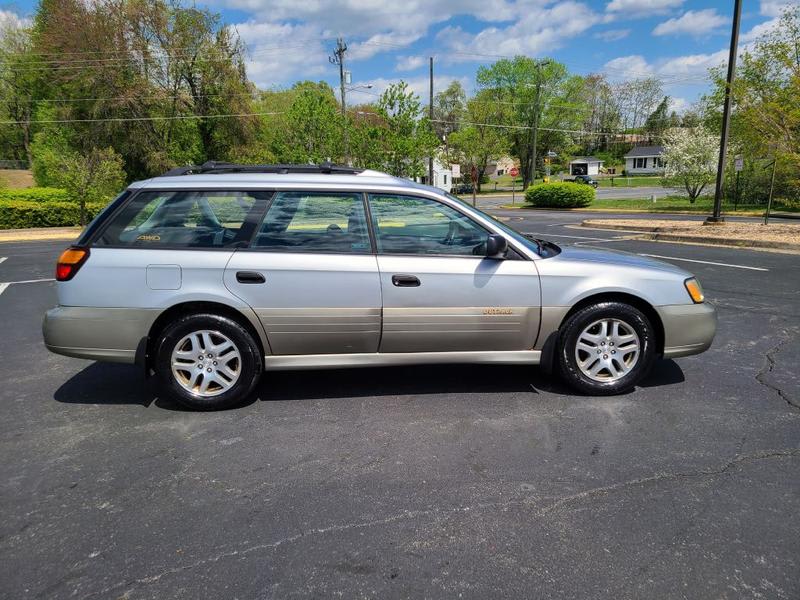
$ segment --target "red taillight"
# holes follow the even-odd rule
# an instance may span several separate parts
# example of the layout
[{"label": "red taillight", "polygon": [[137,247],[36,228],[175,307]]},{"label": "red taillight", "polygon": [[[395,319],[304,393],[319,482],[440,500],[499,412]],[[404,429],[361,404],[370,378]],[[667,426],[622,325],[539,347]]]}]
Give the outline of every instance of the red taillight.
[{"label": "red taillight", "polygon": [[77,248],[73,247],[65,250],[59,257],[56,268],[56,281],[67,281],[73,278],[80,268],[85,262],[89,255],[89,250],[84,248]]}]

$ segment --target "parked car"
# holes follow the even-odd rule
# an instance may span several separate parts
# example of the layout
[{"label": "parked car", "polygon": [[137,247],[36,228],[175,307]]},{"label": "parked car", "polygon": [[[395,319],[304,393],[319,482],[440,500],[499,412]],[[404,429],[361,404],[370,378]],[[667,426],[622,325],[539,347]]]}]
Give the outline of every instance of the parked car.
[{"label": "parked car", "polygon": [[537,364],[558,372],[573,388],[587,394],[613,394],[631,389],[647,374],[656,358],[694,355],[708,348],[715,334],[716,316],[693,275],[675,266],[637,255],[578,247],[561,247],[547,240],[531,239],[441,190],[371,171],[331,166],[245,166],[209,163],[133,184],[111,203],[59,258],[56,273],[59,306],[47,312],[43,325],[45,345],[53,352],[79,358],[135,364],[158,378],[162,391],[192,409],[217,409],[235,405],[251,395],[264,370],[452,363]]},{"label": "parked car", "polygon": [[451,191],[454,194],[472,194],[474,186],[471,182],[461,182],[454,185]]},{"label": "parked car", "polygon": [[592,187],[597,188],[600,183],[589,175],[577,175],[573,178],[570,178],[563,180],[569,182],[573,182],[581,184],[591,185]]}]

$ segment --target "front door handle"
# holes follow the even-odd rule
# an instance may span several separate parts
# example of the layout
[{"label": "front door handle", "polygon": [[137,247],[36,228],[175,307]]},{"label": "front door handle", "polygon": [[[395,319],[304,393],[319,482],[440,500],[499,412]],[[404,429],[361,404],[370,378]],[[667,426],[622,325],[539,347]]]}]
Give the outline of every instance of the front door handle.
[{"label": "front door handle", "polygon": [[399,287],[417,287],[421,285],[420,280],[416,276],[410,275],[401,274],[397,274],[392,276],[392,282],[394,286]]},{"label": "front door handle", "polygon": [[258,272],[248,271],[240,271],[236,273],[236,278],[237,282],[244,284],[263,284],[266,280],[263,274]]}]

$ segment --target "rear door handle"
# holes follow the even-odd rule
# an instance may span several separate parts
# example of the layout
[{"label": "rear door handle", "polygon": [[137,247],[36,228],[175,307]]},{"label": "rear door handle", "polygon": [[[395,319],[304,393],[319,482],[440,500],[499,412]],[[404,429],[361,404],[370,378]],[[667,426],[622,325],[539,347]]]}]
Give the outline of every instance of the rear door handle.
[{"label": "rear door handle", "polygon": [[240,271],[236,273],[236,278],[237,282],[244,284],[263,284],[266,280],[263,274],[258,272],[246,271]]},{"label": "rear door handle", "polygon": [[397,274],[392,276],[392,282],[394,286],[399,287],[417,287],[421,285],[420,280],[416,276],[410,275],[401,274]]}]

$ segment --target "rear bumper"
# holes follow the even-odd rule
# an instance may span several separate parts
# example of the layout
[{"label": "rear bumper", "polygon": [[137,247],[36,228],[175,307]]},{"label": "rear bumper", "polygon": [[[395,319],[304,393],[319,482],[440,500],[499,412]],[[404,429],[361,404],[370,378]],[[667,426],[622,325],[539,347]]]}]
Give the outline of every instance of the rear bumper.
[{"label": "rear bumper", "polygon": [[60,306],[48,311],[45,315],[42,328],[45,346],[52,352],[72,357],[111,362],[132,363],[136,361],[137,349],[142,338],[146,337],[160,311],[156,309],[135,309],[80,307],[68,307]]},{"label": "rear bumper", "polygon": [[663,324],[665,337],[664,344],[664,358],[674,358],[698,354],[708,349],[712,344],[716,331],[717,322],[716,311],[713,306],[707,303],[700,304],[660,306],[656,308]]}]

